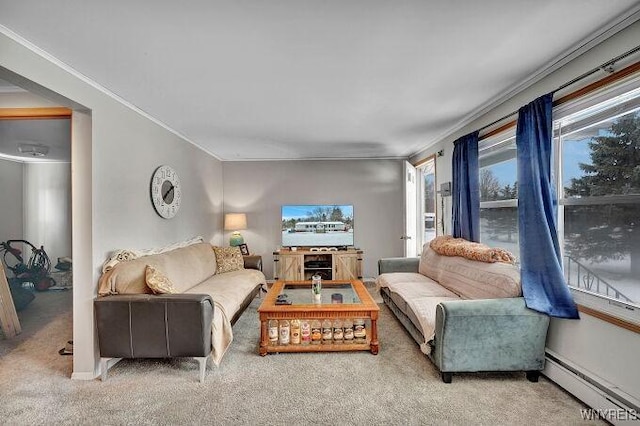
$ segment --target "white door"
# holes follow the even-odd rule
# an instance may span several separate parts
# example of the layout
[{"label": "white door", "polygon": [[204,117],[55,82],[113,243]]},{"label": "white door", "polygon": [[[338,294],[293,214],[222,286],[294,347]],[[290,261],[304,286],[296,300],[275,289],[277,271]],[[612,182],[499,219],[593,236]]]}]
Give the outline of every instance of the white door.
[{"label": "white door", "polygon": [[401,237],[404,241],[404,253],[405,257],[413,257],[417,256],[417,197],[416,174],[416,168],[405,160],[403,169],[404,173],[404,190],[405,204],[404,227],[404,235]]}]

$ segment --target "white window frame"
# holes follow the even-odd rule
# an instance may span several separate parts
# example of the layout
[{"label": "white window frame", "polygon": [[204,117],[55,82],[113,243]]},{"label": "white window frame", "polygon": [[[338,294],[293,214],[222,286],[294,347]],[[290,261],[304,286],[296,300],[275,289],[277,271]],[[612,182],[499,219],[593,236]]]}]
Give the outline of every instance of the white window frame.
[{"label": "white window frame", "polygon": [[[562,197],[562,145],[560,141],[561,135],[559,131],[554,135],[554,161],[552,169],[558,203],[557,233],[564,260],[564,205],[592,205],[615,201],[616,204],[631,203],[637,204],[640,199],[640,195],[617,195],[601,197],[591,197],[582,199]],[[561,123],[566,126],[566,118],[578,111],[586,113],[588,109],[607,100],[612,99],[636,88],[640,89],[640,75],[636,74],[609,86],[605,86],[590,94],[581,97],[554,108],[553,113],[554,129],[558,130]],[[640,303],[632,304],[604,295],[569,286],[571,292],[576,303],[609,316],[637,325],[640,324]],[[515,134],[515,125],[513,127],[480,142],[480,156],[484,150],[497,149]],[[517,207],[518,201],[513,200],[480,201],[480,209],[494,208]],[[602,118],[609,120],[613,117],[611,113],[607,111]],[[623,104],[630,102],[622,98]],[[620,105],[619,100],[615,105]]]},{"label": "white window frame", "polygon": [[[563,260],[564,258],[564,206],[577,205],[592,205],[609,204],[613,201],[617,204],[640,203],[640,195],[617,195],[582,198],[568,197],[563,197],[562,154],[562,129],[569,128],[572,124],[581,122],[577,119],[572,121],[571,115],[581,111],[585,116],[590,109],[610,100],[611,105],[624,109],[624,106],[629,104],[630,95],[614,103],[613,99],[625,93],[640,91],[640,76],[636,74],[613,85],[604,87],[596,92],[554,108],[553,113],[554,141],[554,160],[553,169],[555,177],[554,181],[558,203],[557,232]],[[576,303],[592,309],[635,324],[640,324],[640,302],[632,304],[605,295],[592,292],[568,285]],[[591,123],[597,123],[599,119],[607,121],[618,116],[607,109],[588,118]]]}]

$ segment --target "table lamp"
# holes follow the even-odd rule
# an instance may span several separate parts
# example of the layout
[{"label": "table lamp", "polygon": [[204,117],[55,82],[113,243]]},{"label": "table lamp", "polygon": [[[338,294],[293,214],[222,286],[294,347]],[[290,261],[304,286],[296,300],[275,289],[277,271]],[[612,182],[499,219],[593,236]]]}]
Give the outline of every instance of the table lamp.
[{"label": "table lamp", "polygon": [[239,231],[247,229],[247,222],[245,213],[229,213],[225,214],[224,227],[225,230],[232,231],[229,242],[230,246],[238,246],[244,243],[243,237]]}]

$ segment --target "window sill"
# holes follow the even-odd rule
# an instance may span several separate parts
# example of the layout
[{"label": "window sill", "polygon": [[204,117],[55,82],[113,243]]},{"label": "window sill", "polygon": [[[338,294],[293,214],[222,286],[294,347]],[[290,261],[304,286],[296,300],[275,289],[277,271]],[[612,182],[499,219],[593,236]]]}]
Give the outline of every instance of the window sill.
[{"label": "window sill", "polygon": [[580,312],[590,315],[612,324],[640,334],[640,308],[617,300],[595,295],[579,289],[571,288],[572,294]]}]

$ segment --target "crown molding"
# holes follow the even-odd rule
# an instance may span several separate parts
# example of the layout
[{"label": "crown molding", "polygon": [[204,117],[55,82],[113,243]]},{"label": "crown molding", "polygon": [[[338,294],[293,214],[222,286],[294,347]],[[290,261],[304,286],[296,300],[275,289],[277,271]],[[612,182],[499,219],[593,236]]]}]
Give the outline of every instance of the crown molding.
[{"label": "crown molding", "polygon": [[207,150],[190,139],[181,133],[160,120],[154,117],[140,108],[134,105],[89,77],[83,74],[72,67],[34,44],[10,29],[0,24],[0,33],[27,49],[46,60],[95,89],[131,110],[149,120],[202,151],[220,161],[223,161],[219,156]]},{"label": "crown molding", "polygon": [[640,19],[640,4],[635,6],[603,28],[597,30],[556,57],[521,82],[515,84],[493,98],[482,104],[472,112],[465,116],[455,124],[430,141],[427,145],[410,155],[411,159],[416,159],[427,154],[434,145],[452,135],[507,101],[527,89],[602,42],[631,25]]}]

